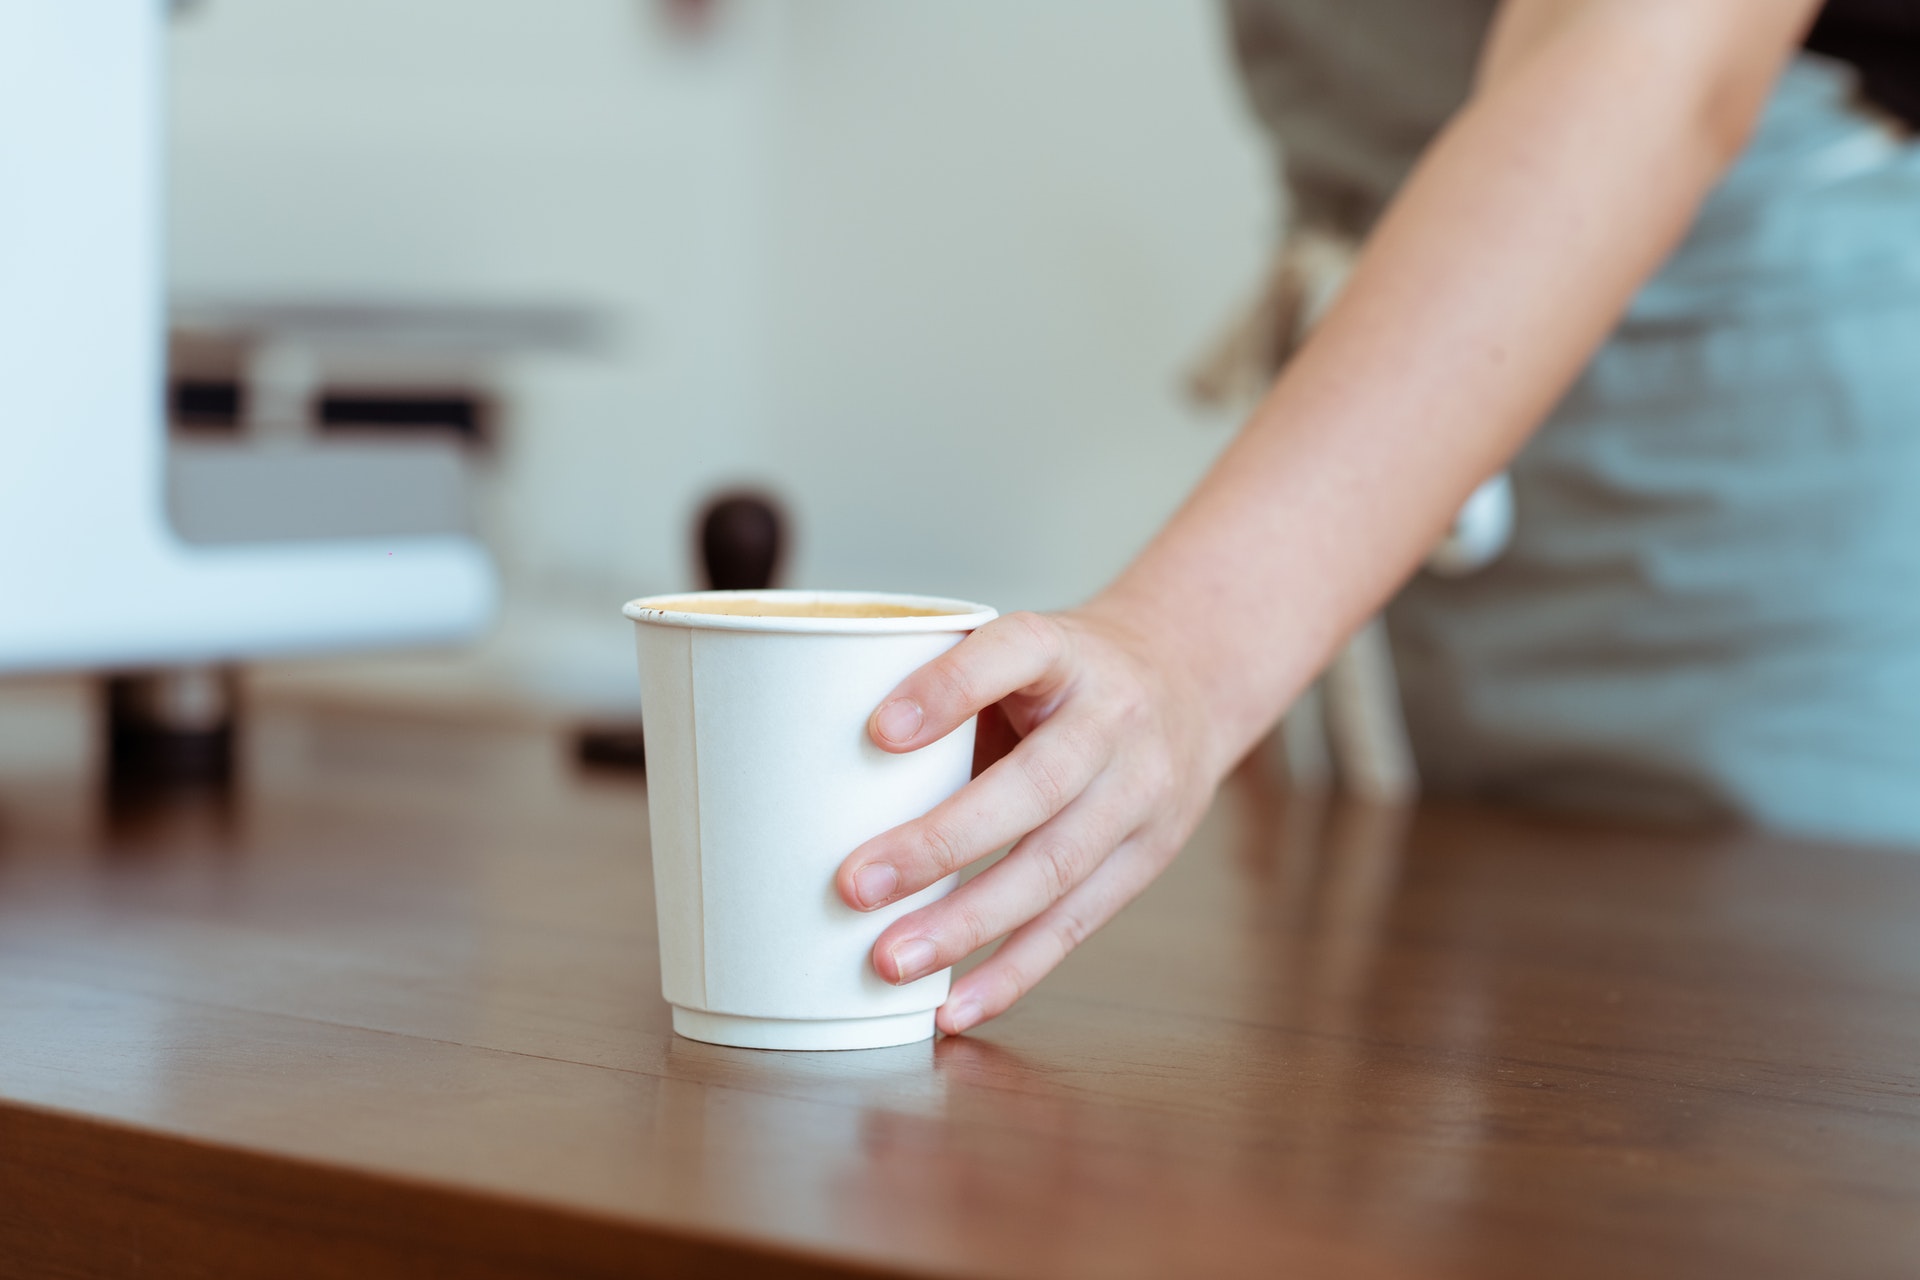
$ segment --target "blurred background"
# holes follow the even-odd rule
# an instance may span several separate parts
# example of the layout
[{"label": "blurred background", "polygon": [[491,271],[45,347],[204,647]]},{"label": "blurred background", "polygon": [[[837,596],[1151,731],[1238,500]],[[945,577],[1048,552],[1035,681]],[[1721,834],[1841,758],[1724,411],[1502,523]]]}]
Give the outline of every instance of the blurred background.
[{"label": "blurred background", "polygon": [[165,520],[189,548],[472,534],[490,553],[500,589],[491,624],[460,644],[290,642],[232,654],[251,696],[585,725],[638,712],[624,599],[703,584],[694,546],[697,514],[712,495],[745,486],[777,499],[789,523],[781,585],[951,593],[1008,609],[1072,604],[1113,574],[1175,505],[1236,425],[1184,397],[1183,374],[1259,281],[1276,228],[1268,160],[1239,100],[1217,5],[1197,3],[827,0],[180,0],[163,8],[160,167],[166,374]]}]

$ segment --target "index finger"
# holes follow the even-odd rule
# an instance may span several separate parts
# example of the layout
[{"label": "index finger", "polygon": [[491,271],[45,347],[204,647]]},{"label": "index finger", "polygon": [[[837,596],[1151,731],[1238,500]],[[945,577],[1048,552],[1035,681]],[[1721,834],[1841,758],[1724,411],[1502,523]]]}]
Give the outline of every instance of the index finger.
[{"label": "index finger", "polygon": [[1030,689],[1043,690],[1049,680],[1058,678],[1067,640],[1056,622],[1035,613],[1017,612],[992,620],[945,654],[915,671],[882,702],[869,720],[869,734],[878,747],[901,754],[939,740],[980,711],[1014,693]]}]

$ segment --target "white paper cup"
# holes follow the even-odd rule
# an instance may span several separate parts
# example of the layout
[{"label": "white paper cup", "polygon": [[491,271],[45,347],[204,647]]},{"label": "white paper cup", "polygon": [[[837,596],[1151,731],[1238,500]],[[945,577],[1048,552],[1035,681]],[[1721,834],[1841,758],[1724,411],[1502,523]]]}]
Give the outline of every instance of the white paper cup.
[{"label": "white paper cup", "polygon": [[[873,971],[870,950],[889,922],[951,891],[952,877],[877,912],[856,912],[841,901],[833,885],[837,867],[863,841],[926,812],[969,781],[974,740],[972,720],[934,744],[901,756],[883,752],[870,741],[866,724],[875,707],[903,678],[997,615],[992,609],[965,601],[877,593],[764,591],[694,593],[634,600],[622,610],[636,626],[663,988],[678,1034],[711,1043],[772,1049],[853,1049],[903,1044],[929,1038],[950,981],[946,970],[896,988]],[[875,605],[929,611],[898,617],[780,616],[689,611],[701,605],[756,609]]]}]

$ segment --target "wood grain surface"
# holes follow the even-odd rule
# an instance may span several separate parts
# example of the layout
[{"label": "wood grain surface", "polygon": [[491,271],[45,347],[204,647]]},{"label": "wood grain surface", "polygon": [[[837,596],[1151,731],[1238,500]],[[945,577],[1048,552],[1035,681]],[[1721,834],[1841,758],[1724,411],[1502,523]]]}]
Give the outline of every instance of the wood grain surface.
[{"label": "wood grain surface", "polygon": [[251,719],[243,784],[229,801],[108,797],[92,770],[86,722],[71,697],[0,696],[0,1273],[11,1276],[750,1275],[1153,1276],[1888,1276],[1920,1274],[1920,856],[1709,831],[1663,832],[1437,807],[1406,814],[1289,800],[1239,776],[1170,874],[1015,1011],[974,1036],[891,1050],[814,1055],[730,1050],[673,1038],[658,991],[642,785],[574,772],[551,734],[265,708]]}]

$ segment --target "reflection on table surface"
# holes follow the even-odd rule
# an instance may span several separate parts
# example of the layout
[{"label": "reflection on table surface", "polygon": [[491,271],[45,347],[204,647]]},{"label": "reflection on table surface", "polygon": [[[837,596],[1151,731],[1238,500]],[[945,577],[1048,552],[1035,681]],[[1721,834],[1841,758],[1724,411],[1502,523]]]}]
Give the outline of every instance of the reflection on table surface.
[{"label": "reflection on table surface", "polygon": [[[245,1238],[298,1237],[317,1261],[393,1270],[404,1257],[441,1259],[448,1273],[492,1274],[462,1241],[511,1237],[524,1262],[571,1270],[670,1256],[796,1274],[847,1265],[971,1275],[1342,1275],[1899,1274],[1920,1260],[1920,859],[1897,851],[1815,847],[1724,831],[1657,832],[1435,806],[1408,814],[1284,796],[1243,770],[1171,872],[1016,1010],[976,1035],[898,1049],[817,1056],[729,1050],[673,1038],[658,991],[641,785],[573,771],[559,743],[540,733],[265,709],[251,723],[242,787],[230,798],[102,797],[77,730],[50,704],[25,708],[0,757],[0,1129],[32,1137],[39,1169],[0,1180],[31,1211],[0,1224],[12,1255],[99,1273],[152,1202],[198,1234],[144,1237],[149,1257],[240,1239],[239,1215],[214,1189],[308,1178]],[[76,1171],[82,1148],[141,1171],[190,1149],[198,1182],[107,1184]],[[86,1242],[45,1224],[127,1199]],[[375,1208],[347,1231],[319,1216],[349,1188]]]}]

